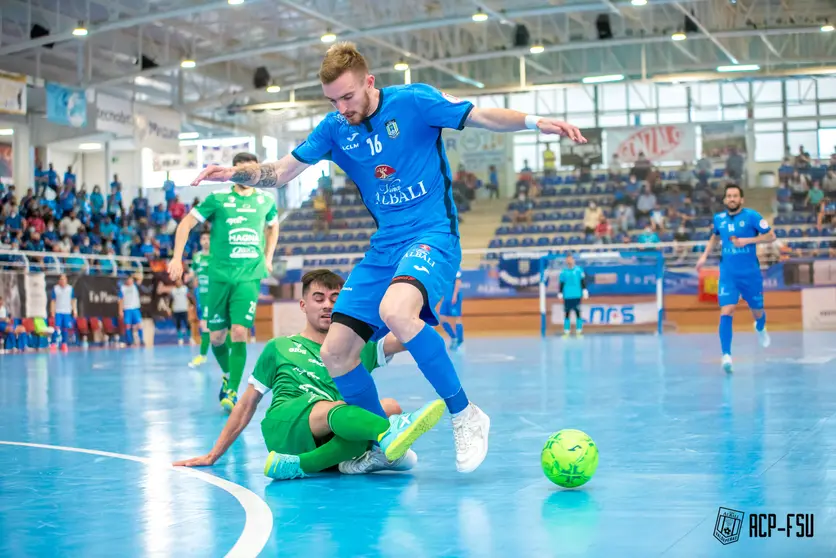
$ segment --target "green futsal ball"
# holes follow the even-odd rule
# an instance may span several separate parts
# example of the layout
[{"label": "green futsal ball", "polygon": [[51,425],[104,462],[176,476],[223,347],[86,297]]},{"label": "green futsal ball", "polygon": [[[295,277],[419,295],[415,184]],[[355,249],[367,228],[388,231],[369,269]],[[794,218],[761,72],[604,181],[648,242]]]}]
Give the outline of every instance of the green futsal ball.
[{"label": "green futsal ball", "polygon": [[583,485],[591,479],[597,469],[599,456],[597,447],[593,440],[584,432],[572,429],[564,429],[549,437],[541,453],[541,466],[546,477],[556,485],[566,488],[575,488]]}]

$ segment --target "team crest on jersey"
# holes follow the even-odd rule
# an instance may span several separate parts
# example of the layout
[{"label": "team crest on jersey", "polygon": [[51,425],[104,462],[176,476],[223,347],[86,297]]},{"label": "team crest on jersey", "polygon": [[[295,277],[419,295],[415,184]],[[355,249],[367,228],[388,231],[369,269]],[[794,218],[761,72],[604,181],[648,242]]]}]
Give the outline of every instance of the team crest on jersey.
[{"label": "team crest on jersey", "polygon": [[740,228],[745,226],[745,221],[741,220],[739,223]]},{"label": "team crest on jersey", "polygon": [[384,164],[382,165],[378,165],[375,169],[375,177],[379,180],[391,180],[396,171],[393,167]]},{"label": "team crest on jersey", "polygon": [[425,244],[420,244],[419,247],[422,250],[429,252],[431,251],[431,247]]},{"label": "team crest on jersey", "polygon": [[392,139],[398,138],[399,133],[399,129],[396,120],[392,118],[392,120],[385,122],[385,126],[388,136]]}]

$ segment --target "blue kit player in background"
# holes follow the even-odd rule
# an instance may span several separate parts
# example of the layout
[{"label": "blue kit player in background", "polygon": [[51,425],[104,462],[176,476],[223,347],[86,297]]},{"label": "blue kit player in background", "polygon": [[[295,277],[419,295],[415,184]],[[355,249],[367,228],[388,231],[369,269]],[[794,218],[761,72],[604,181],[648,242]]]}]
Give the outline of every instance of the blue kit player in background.
[{"label": "blue kit player in background", "polygon": [[[385,417],[372,376],[358,358],[365,343],[390,331],[404,345],[452,415],[457,471],[472,472],[483,462],[488,452],[489,417],[467,399],[442,336],[432,328],[440,322],[434,311],[447,288],[453,283],[461,258],[457,213],[452,194],[452,173],[445,153],[442,130],[475,127],[502,133],[533,129],[545,134],[560,134],[580,143],[586,141],[576,127],[559,121],[500,108],[475,108],[471,103],[445,94],[426,84],[401,85],[377,89],[365,59],[351,43],[338,43],[328,49],[319,72],[324,95],[336,109],[319,123],[302,145],[275,163],[246,165],[236,168],[206,167],[192,184],[197,186],[201,181],[232,182],[259,187],[284,186],[307,168],[326,158],[336,163],[355,183],[378,228],[362,261],[353,268],[333,312],[332,323],[321,350],[321,357],[345,401]],[[444,404],[426,406],[423,411],[441,417]]]},{"label": "blue kit player in background", "polygon": [[564,337],[568,337],[571,332],[571,321],[570,316],[573,311],[576,317],[575,328],[576,336],[582,336],[583,326],[583,320],[581,316],[581,299],[588,299],[589,295],[586,285],[585,278],[585,274],[582,268],[577,266],[573,255],[571,253],[566,256],[566,267],[560,272],[559,279],[559,289],[558,298],[563,300],[564,314]]},{"label": "blue kit player in background", "polygon": [[722,244],[718,293],[718,301],[721,308],[719,331],[722,353],[722,365],[727,374],[733,371],[731,351],[734,312],[741,297],[746,301],[755,320],[754,327],[762,347],[767,348],[771,342],[766,327],[766,315],[764,310],[763,281],[756,249],[757,244],[774,242],[776,237],[769,224],[758,212],[743,207],[744,200],[742,190],[739,186],[731,184],[725,187],[724,201],[727,211],[716,214],[713,219],[713,231],[705,250],[697,264],[697,270],[703,266],[719,238]]},{"label": "blue kit player in background", "polygon": [[128,345],[139,346],[140,342],[144,346],[144,340],[142,328],[142,322],[140,293],[133,276],[128,276],[123,284],[119,288],[119,311],[126,328],[126,340]]},{"label": "blue kit player in background", "polygon": [[461,319],[462,313],[461,274],[461,270],[458,270],[452,286],[442,301],[439,310],[439,315],[443,329],[448,335],[451,341],[449,346],[450,350],[457,350],[461,348],[464,340],[463,324]]},{"label": "blue kit player in background", "polygon": [[68,280],[66,275],[62,274],[59,278],[58,283],[53,287],[51,295],[51,313],[54,319],[55,329],[55,336],[56,342],[60,347],[63,352],[68,351],[68,343],[75,324],[74,320],[77,316],[77,300],[74,294],[73,287],[68,284]]}]

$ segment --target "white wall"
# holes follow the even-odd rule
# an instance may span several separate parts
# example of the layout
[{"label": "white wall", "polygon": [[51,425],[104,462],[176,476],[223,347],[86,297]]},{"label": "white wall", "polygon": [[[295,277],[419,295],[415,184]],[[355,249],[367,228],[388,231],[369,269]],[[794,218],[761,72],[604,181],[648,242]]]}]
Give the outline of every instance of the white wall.
[{"label": "white wall", "polygon": [[44,169],[47,169],[50,162],[52,163],[60,179],[63,180],[63,176],[66,171],[68,166],[72,166],[75,173],[78,185],[84,184],[82,165],[81,154],[49,149],[47,155],[48,161],[44,161]]},{"label": "white wall", "polygon": [[79,177],[79,183],[86,183],[88,192],[92,191],[93,185],[99,185],[104,193],[109,192],[109,185],[112,180],[112,175],[117,174],[124,190],[137,187],[141,182],[141,178],[138,174],[139,169],[136,164],[137,153],[129,151],[111,152],[110,176],[105,177],[105,158],[104,151],[82,153],[82,166],[84,170],[84,182]]}]

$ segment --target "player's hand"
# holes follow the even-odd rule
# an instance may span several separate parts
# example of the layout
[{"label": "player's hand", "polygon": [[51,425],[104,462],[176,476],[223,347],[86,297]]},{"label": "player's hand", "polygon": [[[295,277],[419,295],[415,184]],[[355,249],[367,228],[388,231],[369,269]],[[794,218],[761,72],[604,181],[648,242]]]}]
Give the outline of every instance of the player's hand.
[{"label": "player's hand", "polygon": [[562,292],[558,293],[558,299],[563,300],[564,296]]},{"label": "player's hand", "polygon": [[697,270],[699,270],[704,266],[706,262],[706,258],[703,254],[698,260],[695,266]]},{"label": "player's hand", "polygon": [[173,466],[192,467],[202,467],[211,466],[215,464],[216,460],[217,459],[210,454],[207,455],[179,461],[173,463]]},{"label": "player's hand", "polygon": [[223,167],[215,165],[209,165],[192,181],[191,186],[198,186],[202,181],[215,182],[229,182],[231,179],[234,172],[234,168],[228,167]]},{"label": "player's hand", "polygon": [[584,289],[583,292],[583,298],[584,300],[589,299],[589,294],[588,290]]},{"label": "player's hand", "polygon": [[182,260],[176,259],[171,259],[168,264],[167,269],[169,276],[172,281],[175,281],[181,277],[183,273],[183,265]]},{"label": "player's hand", "polygon": [[457,303],[457,297],[452,297],[451,299],[451,303],[452,305],[456,305]]},{"label": "player's hand", "polygon": [[265,266],[268,274],[272,276],[273,270],[273,265],[272,261],[268,260],[265,261]]},{"label": "player's hand", "polygon": [[541,118],[537,123],[538,129],[545,134],[552,134],[567,137],[577,143],[587,143],[587,139],[580,132],[579,128],[566,122],[550,118]]},{"label": "player's hand", "polygon": [[744,239],[737,237],[732,237],[731,240],[735,247],[741,248],[747,246],[749,243],[749,239]]}]

